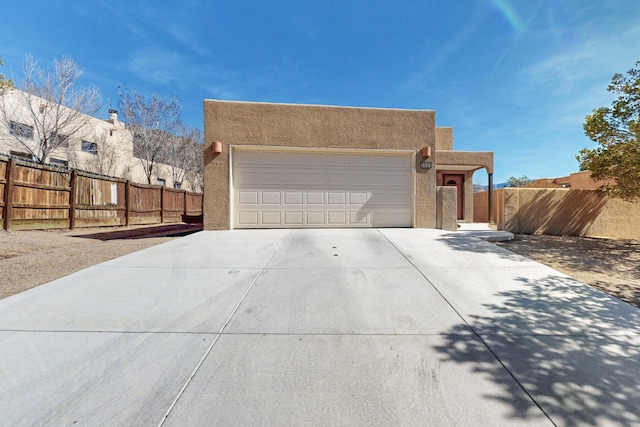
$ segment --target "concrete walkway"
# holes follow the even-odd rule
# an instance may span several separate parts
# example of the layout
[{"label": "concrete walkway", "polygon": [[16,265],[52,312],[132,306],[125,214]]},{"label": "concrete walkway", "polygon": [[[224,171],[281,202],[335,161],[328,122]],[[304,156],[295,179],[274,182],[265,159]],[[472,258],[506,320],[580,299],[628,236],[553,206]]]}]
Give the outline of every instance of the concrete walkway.
[{"label": "concrete walkway", "polygon": [[367,425],[471,425],[477,426],[534,425],[640,425],[640,310],[601,293],[547,267],[473,237],[422,229],[350,229],[346,230],[282,230],[201,232],[84,270],[48,284],[0,301],[0,425]]}]

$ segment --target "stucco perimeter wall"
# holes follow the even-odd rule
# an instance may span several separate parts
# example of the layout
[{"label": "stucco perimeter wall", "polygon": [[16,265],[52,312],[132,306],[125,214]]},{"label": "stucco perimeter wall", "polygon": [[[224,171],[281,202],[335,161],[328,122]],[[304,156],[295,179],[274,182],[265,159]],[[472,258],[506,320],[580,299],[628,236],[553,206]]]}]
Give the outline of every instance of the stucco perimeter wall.
[{"label": "stucco perimeter wall", "polygon": [[497,220],[498,228],[515,233],[561,235],[574,235],[590,237],[607,237],[633,239],[640,239],[640,230],[637,226],[640,221],[640,204],[627,202],[617,199],[610,198],[594,190],[546,189],[506,188],[496,191],[496,198],[500,203]]},{"label": "stucco perimeter wall", "polygon": [[[431,110],[403,110],[284,104],[258,103],[204,100],[205,160],[204,229],[229,229],[231,225],[229,214],[229,154],[230,146],[287,147],[312,148],[405,150],[417,152],[427,145],[435,152],[435,112]],[[436,228],[436,205],[435,167],[426,171],[418,166],[422,158],[419,152],[416,156],[415,193],[416,228]],[[222,153],[214,154],[210,148],[214,141],[222,142]]]}]

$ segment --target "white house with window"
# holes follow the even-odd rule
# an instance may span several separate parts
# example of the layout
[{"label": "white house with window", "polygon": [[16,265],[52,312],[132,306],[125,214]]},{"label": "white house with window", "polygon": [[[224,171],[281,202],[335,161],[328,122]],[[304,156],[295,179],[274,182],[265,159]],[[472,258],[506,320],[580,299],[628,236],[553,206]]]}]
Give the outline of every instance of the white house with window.
[{"label": "white house with window", "polygon": [[[4,92],[0,97],[0,154],[24,160],[41,162],[60,167],[80,169],[99,174],[127,179],[139,183],[148,183],[140,158],[135,157],[132,134],[118,118],[116,110],[109,110],[109,119],[103,120],[73,111],[58,105],[47,105],[45,101],[15,89]],[[151,183],[198,192],[202,191],[200,183],[192,182],[187,179],[173,181],[174,173],[171,165],[160,163],[154,167]],[[25,97],[29,97],[32,106],[25,105]],[[56,119],[52,118],[51,109],[55,109]]]}]

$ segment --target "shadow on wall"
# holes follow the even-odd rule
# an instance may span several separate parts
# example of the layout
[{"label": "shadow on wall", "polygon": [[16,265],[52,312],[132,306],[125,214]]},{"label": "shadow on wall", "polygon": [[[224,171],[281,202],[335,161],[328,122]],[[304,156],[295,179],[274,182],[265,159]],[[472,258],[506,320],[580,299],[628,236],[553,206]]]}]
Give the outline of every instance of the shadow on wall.
[{"label": "shadow on wall", "polygon": [[[515,194],[510,197],[517,197],[517,205],[516,212],[512,212],[511,218],[505,218],[505,229],[512,232],[528,234],[577,235],[585,235],[601,213],[607,202],[606,197],[595,191],[587,190],[533,189],[517,189]],[[509,197],[505,193],[505,200]]]},{"label": "shadow on wall", "polygon": [[[640,311],[635,308],[564,276],[549,275],[539,279],[517,278],[521,285],[512,290],[497,292],[492,295],[496,303],[482,303],[482,315],[468,316],[467,321],[484,343],[474,346],[465,335],[466,325],[456,326],[444,335],[446,344],[436,347],[443,360],[468,365],[499,385],[503,392],[485,397],[510,405],[512,409],[511,418],[520,420],[536,418],[538,413],[521,405],[522,387],[528,393],[556,425],[638,425],[640,421],[640,352]],[[487,346],[513,375],[517,382],[504,375],[504,369],[500,363],[482,363],[477,360],[477,346]]]}]

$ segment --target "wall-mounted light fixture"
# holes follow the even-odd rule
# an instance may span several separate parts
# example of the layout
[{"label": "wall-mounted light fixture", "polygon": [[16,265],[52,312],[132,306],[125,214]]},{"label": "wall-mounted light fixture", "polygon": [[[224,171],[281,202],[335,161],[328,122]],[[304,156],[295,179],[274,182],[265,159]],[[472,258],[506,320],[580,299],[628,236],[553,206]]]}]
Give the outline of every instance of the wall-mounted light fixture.
[{"label": "wall-mounted light fixture", "polygon": [[422,156],[423,158],[427,158],[431,157],[431,147],[429,146],[427,146],[422,148]]},{"label": "wall-mounted light fixture", "polygon": [[432,162],[428,161],[425,160],[420,163],[420,167],[423,169],[427,169],[427,170],[432,168]]},{"label": "wall-mounted light fixture", "polygon": [[218,154],[222,153],[222,143],[218,141],[214,141],[212,144],[212,149],[213,153]]}]

